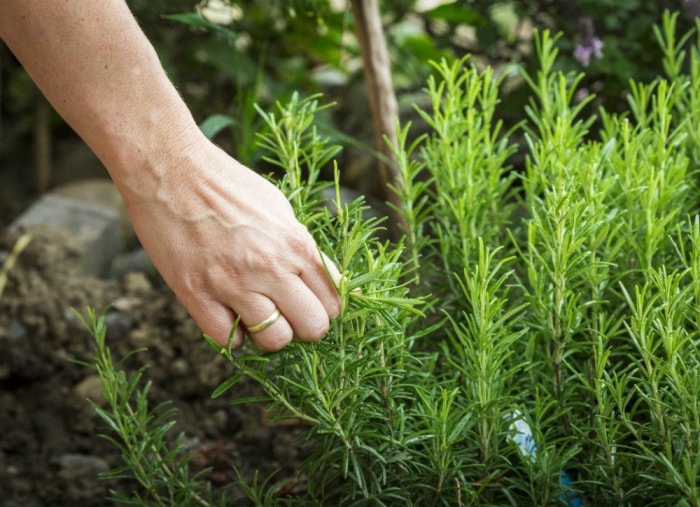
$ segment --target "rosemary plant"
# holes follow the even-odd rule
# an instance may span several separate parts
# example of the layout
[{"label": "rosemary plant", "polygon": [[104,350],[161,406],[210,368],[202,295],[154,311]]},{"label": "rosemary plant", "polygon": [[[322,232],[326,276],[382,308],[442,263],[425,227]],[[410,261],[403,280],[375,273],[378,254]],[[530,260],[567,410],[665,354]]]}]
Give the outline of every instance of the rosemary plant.
[{"label": "rosemary plant", "polygon": [[224,505],[222,492],[213,493],[210,484],[198,476],[191,476],[189,470],[184,435],[180,434],[174,440],[165,437],[175,423],[175,410],[163,405],[150,409],[148,399],[151,383],[139,386],[144,371],[144,367],[130,377],[121,369],[121,363],[140,350],[135,350],[115,363],[105,342],[106,326],[103,318],[88,308],[86,317],[76,314],[95,339],[96,347],[94,367],[102,382],[104,405],[92,400],[88,400],[96,413],[102,418],[113,435],[102,435],[120,451],[123,465],[103,474],[104,479],[132,479],[142,487],[131,495],[112,490],[112,499],[122,505],[210,507]]},{"label": "rosemary plant", "polygon": [[[302,219],[345,274],[339,288],[344,308],[325,339],[314,344],[294,344],[281,352],[262,356],[248,351],[220,350],[236,372],[213,393],[236,401],[235,386],[245,376],[260,383],[262,398],[282,416],[307,420],[314,450],[306,463],[307,491],[298,498],[276,499],[264,491],[272,485],[246,485],[251,500],[263,505],[570,505],[700,505],[700,221],[696,173],[700,159],[700,30],[676,39],[675,16],[667,13],[657,31],[668,75],[649,83],[630,83],[629,113],[581,117],[588,99],[576,101],[580,76],[557,71],[557,38],[545,31],[535,37],[541,69],[523,76],[533,92],[523,123],[507,133],[497,119],[501,80],[492,69],[479,70],[467,60],[435,63],[436,74],[426,85],[432,109],[419,112],[432,132],[411,140],[410,125],[400,126],[395,154],[403,182],[396,188],[407,230],[402,245],[380,240],[381,221],[364,218],[362,201],[342,202],[337,188],[334,202],[322,202],[320,170],[331,162],[338,149],[313,128],[319,97],[293,100],[262,116],[268,127],[260,139],[268,159],[286,171],[283,186]],[[112,410],[94,407],[117,435],[129,434],[124,423],[140,428],[124,443],[115,439],[125,457],[125,467],[151,495],[188,480],[171,461],[178,453],[164,450],[161,438],[169,426],[158,418],[140,423],[147,390],[135,394],[135,382],[113,374],[101,334],[102,323],[92,319],[98,342],[98,366]],[[177,493],[192,502],[211,494],[207,486],[195,481]],[[151,449],[159,457],[145,470],[131,448]],[[514,170],[508,163],[518,148],[526,153],[524,167]],[[133,395],[137,406],[125,412]]]}]

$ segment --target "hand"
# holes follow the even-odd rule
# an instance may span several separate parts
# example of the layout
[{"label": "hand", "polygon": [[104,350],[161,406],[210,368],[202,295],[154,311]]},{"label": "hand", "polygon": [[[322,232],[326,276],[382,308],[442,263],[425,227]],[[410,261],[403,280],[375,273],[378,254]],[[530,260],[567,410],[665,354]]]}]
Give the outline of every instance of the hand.
[{"label": "hand", "polygon": [[68,121],[103,162],[124,197],[136,232],[157,269],[205,333],[224,346],[238,314],[244,326],[235,330],[234,345],[243,344],[245,326],[255,327],[279,309],[281,316],[262,331],[249,333],[256,345],[263,350],[277,350],[293,340],[317,340],[328,330],[329,320],[339,315],[340,300],[332,281],[339,282],[339,271],[326,259],[325,264],[308,232],[297,221],[288,202],[276,187],[231,158],[203,137],[189,111],[164,71],[157,55],[123,0],[100,2],[48,2],[24,0],[20,2],[0,2],[0,34],[60,114]]},{"label": "hand", "polygon": [[305,341],[317,340],[327,332],[330,320],[339,315],[340,299],[333,283],[338,284],[340,275],[334,264],[319,252],[307,229],[297,221],[285,196],[271,183],[236,161],[208,141],[202,141],[193,149],[186,149],[181,159],[162,171],[156,200],[123,192],[136,233],[157,269],[203,331],[224,346],[239,314],[243,325],[235,331],[233,343],[237,347],[243,343],[245,330],[264,321],[279,308],[280,317],[262,331],[249,334],[256,347],[266,351],[278,350],[294,339]]}]

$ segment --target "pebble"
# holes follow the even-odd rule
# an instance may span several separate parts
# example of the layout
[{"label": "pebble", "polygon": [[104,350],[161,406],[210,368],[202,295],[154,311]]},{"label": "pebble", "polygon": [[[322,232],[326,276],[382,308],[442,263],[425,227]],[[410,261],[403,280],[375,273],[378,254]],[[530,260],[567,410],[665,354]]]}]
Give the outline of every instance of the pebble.
[{"label": "pebble", "polygon": [[99,375],[95,374],[91,374],[86,377],[76,385],[74,386],[73,391],[78,398],[82,399],[89,399],[95,403],[102,401],[103,387]]},{"label": "pebble", "polygon": [[15,320],[13,320],[7,327],[5,331],[5,338],[8,342],[12,343],[16,343],[21,341],[25,339],[27,335],[27,328],[21,323]]},{"label": "pebble", "polygon": [[55,463],[61,468],[65,470],[75,470],[80,469],[95,474],[106,471],[110,468],[106,461],[96,456],[76,453],[65,453],[56,458]]},{"label": "pebble", "polygon": [[111,269],[112,276],[119,278],[131,272],[136,272],[153,273],[155,270],[147,253],[142,249],[141,249],[140,249],[117,256],[113,261]]},{"label": "pebble", "polygon": [[122,283],[123,288],[127,293],[136,294],[144,294],[152,291],[153,287],[146,274],[142,272],[130,272],[123,276]]},{"label": "pebble", "polygon": [[173,361],[171,365],[172,370],[174,375],[179,375],[177,376],[183,375],[183,376],[189,373],[189,366],[186,360],[182,358],[178,358]]},{"label": "pebble", "polygon": [[132,346],[136,348],[139,348],[147,346],[153,343],[152,333],[146,329],[142,328],[138,328],[131,331],[129,335],[129,341]]},{"label": "pebble", "polygon": [[120,312],[128,312],[133,310],[139,307],[142,303],[141,299],[139,298],[125,296],[115,299],[111,305],[111,308]]},{"label": "pebble", "polygon": [[134,328],[136,324],[136,319],[129,313],[112,310],[105,313],[104,320],[106,327],[106,336],[108,341],[116,341],[128,335],[130,330]]}]

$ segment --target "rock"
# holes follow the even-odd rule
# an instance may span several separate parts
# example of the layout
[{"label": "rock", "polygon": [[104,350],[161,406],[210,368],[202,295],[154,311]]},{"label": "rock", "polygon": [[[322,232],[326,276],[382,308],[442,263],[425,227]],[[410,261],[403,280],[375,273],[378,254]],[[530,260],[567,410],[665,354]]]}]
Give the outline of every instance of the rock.
[{"label": "rock", "polygon": [[125,292],[131,294],[147,294],[152,291],[153,287],[147,276],[142,272],[130,272],[123,277],[122,286]]},{"label": "rock", "polygon": [[11,343],[15,343],[23,341],[27,336],[27,327],[17,320],[12,320],[4,331],[4,339]]},{"label": "rock", "polygon": [[137,249],[117,256],[112,263],[111,270],[112,276],[119,278],[130,272],[143,272],[149,274],[149,275],[154,273],[155,269],[148,255],[142,247]]},{"label": "rock", "polygon": [[125,204],[114,184],[110,179],[104,178],[87,178],[63,184],[52,189],[49,193],[53,195],[76,200],[97,205],[108,208],[118,213],[124,224],[128,220],[128,216]]},{"label": "rock", "polygon": [[135,234],[128,213],[126,205],[113,182],[107,178],[92,177],[70,182],[53,188],[50,192],[51,195],[73,199],[83,202],[107,208],[111,210],[117,214],[119,218],[119,233],[123,244],[132,244],[135,240]]},{"label": "rock", "polygon": [[128,296],[119,297],[112,302],[111,307],[115,310],[121,312],[130,312],[138,308],[142,303],[141,298],[132,297]]},{"label": "rock", "polygon": [[87,274],[98,276],[107,276],[112,262],[121,247],[122,239],[119,214],[111,208],[77,199],[48,194],[45,194],[31,206],[10,225],[10,229],[22,229],[30,232],[38,230],[49,235],[53,232],[67,234],[74,240],[81,254],[83,271]]},{"label": "rock", "polygon": [[110,468],[106,461],[96,456],[76,453],[66,453],[55,458],[55,463],[63,470],[71,472],[79,471],[91,475],[95,475],[101,472],[107,471]]},{"label": "rock", "polygon": [[81,399],[88,399],[96,403],[101,402],[102,398],[103,387],[99,375],[95,374],[91,374],[86,377],[76,385],[74,386],[73,391],[75,395]]},{"label": "rock", "polygon": [[129,335],[129,342],[132,347],[137,348],[146,347],[153,343],[153,338],[152,334],[148,329],[142,328],[138,328],[133,330]]},{"label": "rock", "polygon": [[173,374],[177,376],[184,376],[188,374],[190,369],[188,362],[182,358],[178,358],[173,361],[171,366]]},{"label": "rock", "polygon": [[114,342],[128,336],[129,332],[136,326],[137,322],[135,317],[130,313],[117,310],[109,310],[104,316],[104,321],[106,328],[106,338],[108,342]]}]

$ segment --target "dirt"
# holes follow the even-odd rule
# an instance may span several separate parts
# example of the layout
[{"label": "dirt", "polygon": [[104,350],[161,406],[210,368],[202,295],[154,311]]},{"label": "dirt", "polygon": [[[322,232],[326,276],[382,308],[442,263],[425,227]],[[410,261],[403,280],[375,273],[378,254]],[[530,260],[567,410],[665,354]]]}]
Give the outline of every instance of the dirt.
[{"label": "dirt", "polygon": [[[102,400],[99,379],[92,370],[73,361],[91,362],[95,352],[94,341],[71,309],[83,312],[86,307],[105,309],[108,326],[107,342],[116,359],[137,347],[148,347],[148,351],[131,357],[125,365],[131,372],[147,364],[146,378],[152,381],[151,404],[170,400],[178,411],[176,427],[170,433],[185,432],[194,468],[212,467],[208,477],[216,487],[236,482],[232,466],[237,466],[249,480],[258,469],[262,478],[276,471],[275,480],[287,482],[288,493],[304,487],[298,467],[305,454],[304,446],[299,443],[305,427],[267,425],[263,408],[255,405],[230,406],[231,397],[255,394],[255,386],[244,384],[238,391],[214,400],[210,396],[215,387],[233,373],[231,366],[205,343],[198,328],[166,286],[151,272],[131,272],[117,278],[99,279],[81,274],[78,251],[68,236],[44,233],[35,235],[8,272],[6,287],[0,296],[0,507],[70,506],[79,507],[111,505],[107,498],[110,488],[126,492],[139,489],[137,484],[129,481],[106,481],[98,479],[98,473],[121,464],[117,448],[99,436],[108,430],[85,399]],[[1,230],[0,235],[0,268],[5,262],[20,236],[18,231]]]}]

